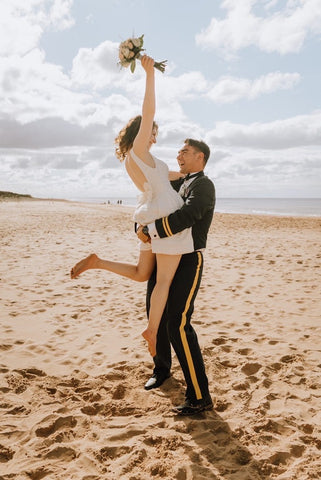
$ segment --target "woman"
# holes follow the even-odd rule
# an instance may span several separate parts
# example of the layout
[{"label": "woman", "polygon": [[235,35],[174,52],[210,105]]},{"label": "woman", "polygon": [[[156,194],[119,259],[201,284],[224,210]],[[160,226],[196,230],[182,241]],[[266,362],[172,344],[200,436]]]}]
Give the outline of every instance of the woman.
[{"label": "woman", "polygon": [[[154,60],[146,55],[141,58],[141,63],[146,73],[145,94],[142,109],[142,115],[134,118],[122,129],[115,141],[117,145],[116,154],[121,161],[125,161],[125,166],[129,176],[142,194],[134,215],[134,220],[141,225],[146,225],[161,217],[168,215],[182,206],[183,202],[182,197],[170,186],[168,168],[166,164],[150,154],[150,148],[155,143],[158,129],[157,125],[154,121],[155,109],[155,93]],[[194,251],[191,229],[187,229],[168,238],[152,240],[150,244],[141,242],[139,262],[135,265],[103,260],[93,254],[75,265],[71,272],[71,277],[75,278],[87,269],[104,269],[119,274],[137,281],[144,281],[148,280],[154,268],[156,258],[157,266],[157,274],[156,283],[151,298],[148,327],[142,334],[147,341],[150,354],[154,357],[156,353],[156,340],[158,328],[167,300],[170,286],[182,254]],[[183,176],[178,173],[171,172],[170,180]]]}]

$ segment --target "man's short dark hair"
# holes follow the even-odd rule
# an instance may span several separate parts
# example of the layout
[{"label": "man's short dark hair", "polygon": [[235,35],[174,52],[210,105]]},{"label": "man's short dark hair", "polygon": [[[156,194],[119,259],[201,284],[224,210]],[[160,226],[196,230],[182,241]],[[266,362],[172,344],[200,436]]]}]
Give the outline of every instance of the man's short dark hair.
[{"label": "man's short dark hair", "polygon": [[189,138],[188,138],[186,139],[185,139],[184,143],[193,147],[204,154],[204,164],[205,166],[207,162],[210,155],[210,149],[208,145],[205,142]]}]

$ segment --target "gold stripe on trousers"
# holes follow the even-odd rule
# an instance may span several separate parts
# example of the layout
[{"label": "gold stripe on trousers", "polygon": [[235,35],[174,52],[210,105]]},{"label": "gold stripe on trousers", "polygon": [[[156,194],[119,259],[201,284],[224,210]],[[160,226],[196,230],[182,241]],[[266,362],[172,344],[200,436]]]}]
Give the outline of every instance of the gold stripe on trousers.
[{"label": "gold stripe on trousers", "polygon": [[188,367],[192,382],[196,395],[196,399],[198,400],[202,399],[202,395],[200,389],[195,371],[195,369],[189,346],[187,339],[186,334],[185,328],[187,319],[186,314],[190,307],[191,300],[195,292],[198,282],[200,274],[200,270],[202,263],[202,256],[200,252],[197,252],[198,258],[198,263],[194,280],[193,284],[186,302],[184,312],[183,310],[181,324],[179,329],[182,343],[185,354],[187,361]]}]

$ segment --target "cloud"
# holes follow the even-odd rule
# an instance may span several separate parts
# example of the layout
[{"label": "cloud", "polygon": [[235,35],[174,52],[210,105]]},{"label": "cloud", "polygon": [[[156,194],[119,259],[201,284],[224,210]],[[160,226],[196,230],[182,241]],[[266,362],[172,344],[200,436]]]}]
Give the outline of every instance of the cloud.
[{"label": "cloud", "polygon": [[37,46],[42,34],[46,29],[67,29],[74,23],[71,14],[72,0],[31,0],[25,3],[18,0],[4,0],[1,6],[0,25],[6,28],[0,30],[0,48],[0,146],[10,148],[31,148],[35,149],[76,145],[106,145],[106,141],[112,143],[116,132],[128,118],[137,113],[137,104],[121,94],[103,91],[103,96],[92,90],[83,88],[90,78],[95,80],[89,86],[104,87],[110,85],[114,88],[118,80],[121,89],[122,74],[116,64],[116,44],[106,41],[95,49],[80,49],[74,60],[74,70],[69,74],[64,72],[62,66],[47,62],[45,52]]},{"label": "cloud", "polygon": [[320,127],[321,121],[321,112],[316,112],[309,115],[303,115],[297,116],[283,120],[278,120],[266,123],[253,123],[249,125],[239,124],[228,122],[217,122],[215,128],[207,133],[207,141],[215,145],[244,146],[253,148],[274,149],[290,149],[294,147],[316,145],[321,145],[321,131]]},{"label": "cloud", "polygon": [[171,76],[163,77],[161,81],[161,87],[159,90],[159,95],[161,98],[164,94],[171,102],[174,100],[182,100],[196,98],[198,95],[206,90],[208,86],[208,82],[200,71],[192,71],[176,77]]},{"label": "cloud", "polygon": [[28,193],[34,196],[47,197],[53,196],[58,198],[85,197],[127,196],[131,194],[135,197],[136,189],[123,168],[115,157],[113,147],[104,148],[86,147],[77,146],[49,149],[33,150],[11,149],[0,149],[0,161],[1,167],[0,190],[14,191],[22,193]]},{"label": "cloud", "polygon": [[244,98],[252,100],[262,95],[274,92],[278,90],[285,90],[293,88],[301,79],[300,75],[297,73],[291,73],[271,72],[270,74],[264,75],[252,80],[244,78],[230,77],[224,77],[217,81],[213,87],[208,91],[207,96],[216,103],[231,103]]},{"label": "cloud", "polygon": [[187,119],[179,122],[167,122],[166,124],[162,124],[159,133],[159,140],[162,146],[164,144],[172,146],[176,149],[175,152],[175,159],[178,150],[183,142],[187,137],[201,139],[204,137],[204,130],[197,124]]},{"label": "cloud", "polygon": [[118,44],[107,40],[94,48],[83,48],[79,49],[78,53],[74,59],[71,74],[71,78],[75,84],[91,86],[96,89],[103,89],[110,85],[114,85],[122,80],[122,73],[120,68],[117,64],[118,58]]},{"label": "cloud", "polygon": [[74,23],[71,13],[71,8],[74,0],[30,0],[26,1],[16,0],[1,0],[0,33],[0,56],[15,55],[24,55],[37,46],[42,35],[45,29],[50,27],[55,30],[60,30],[70,28]]},{"label": "cloud", "polygon": [[62,30],[67,29],[73,26],[75,22],[71,14],[71,9],[73,4],[73,0],[54,0],[49,12],[49,18],[50,24],[54,26],[58,30]]},{"label": "cloud", "polygon": [[279,151],[234,147],[227,147],[229,154],[223,158],[217,159],[214,151],[210,159],[208,167],[210,176],[214,181],[217,192],[217,197],[277,197],[281,196],[294,197],[319,197],[321,172],[320,149],[312,147],[302,147],[295,150],[277,150]]},{"label": "cloud", "polygon": [[37,149],[67,146],[104,146],[109,143],[113,143],[114,131],[113,119],[110,119],[107,125],[99,124],[93,124],[86,126],[82,126],[65,120],[59,117],[54,117],[33,121],[25,124],[21,124],[9,117],[0,119],[0,148],[18,148]]},{"label": "cloud", "polygon": [[[50,63],[40,45],[42,34],[74,27],[73,11],[78,15],[84,12],[73,8],[73,0],[1,0],[0,36],[0,180],[2,189],[44,196],[53,195],[68,198],[72,196],[101,196],[114,194],[124,197],[136,193],[135,187],[114,155],[114,136],[129,119],[140,112],[144,90],[144,73],[140,65],[133,76],[127,68],[122,70],[117,66],[118,44],[109,39],[91,48],[83,30],[85,20],[88,26],[95,17],[86,16],[66,38],[70,38],[81,32],[82,46],[75,55],[71,67]],[[300,74],[275,71],[267,74],[255,73],[252,78],[245,78],[240,75],[220,77],[213,83],[200,71],[189,71],[181,75],[176,75],[174,60],[164,74],[156,73],[157,109],[156,119],[160,125],[159,140],[152,153],[166,161],[171,168],[177,168],[176,153],[186,137],[202,138],[212,146],[211,160],[207,168],[208,173],[216,182],[220,193],[236,196],[240,185],[248,192],[260,193],[273,187],[275,194],[294,180],[309,191],[311,184],[317,192],[316,184],[320,177],[320,112],[267,123],[239,124],[231,122],[217,122],[211,131],[206,125],[213,125],[213,112],[203,114],[202,105],[212,102],[226,104],[243,99],[252,100],[271,93],[294,88],[301,80]],[[242,48],[254,45],[263,50],[280,52],[299,51],[310,34],[320,33],[319,2],[292,0],[281,10],[281,1],[227,0],[222,4],[227,13],[225,18],[213,20],[213,30],[209,28],[199,35],[199,45],[232,55]],[[56,41],[56,36],[48,35],[43,43]],[[202,116],[199,122],[192,119]],[[258,61],[257,72],[262,64]]]},{"label": "cloud", "polygon": [[[65,74],[60,66],[46,62],[44,52],[38,49],[34,49],[23,57],[15,55],[5,58],[0,58],[0,118],[2,131],[6,133],[6,137],[0,138],[0,145],[9,144],[13,146],[12,139],[16,138],[21,145],[22,138],[26,138],[27,133],[34,137],[29,142],[44,143],[50,141],[46,133],[41,140],[37,136],[42,127],[45,133],[48,125],[58,129],[51,133],[52,142],[57,141],[59,145],[65,144],[67,132],[71,134],[72,141],[75,141],[76,131],[80,134],[80,144],[84,141],[83,136],[87,130],[90,139],[94,128],[116,130],[121,127],[123,123],[140,111],[137,100],[133,101],[120,94],[112,93],[105,95],[98,95],[91,91],[86,92],[82,89],[75,86],[69,76]],[[41,120],[45,121],[43,126],[39,125]],[[62,136],[61,141],[57,140]]]},{"label": "cloud", "polygon": [[[272,13],[268,16],[260,17],[253,12],[253,8],[260,3],[256,0],[225,0],[221,5],[227,12],[225,19],[212,18],[208,27],[196,35],[196,44],[202,47],[213,49],[224,55],[230,56],[242,49],[251,46],[255,46],[266,52],[276,52],[280,54],[297,53],[301,50],[308,35],[319,34],[321,30],[321,2],[317,0],[307,0],[303,2],[298,0],[288,0],[283,9]],[[265,1],[267,7],[271,8],[275,5]]]},{"label": "cloud", "polygon": [[71,82],[67,75],[63,74],[62,67],[46,62],[44,52],[39,49],[35,48],[23,56],[14,55],[0,58],[0,100],[1,112],[14,115],[17,118],[25,122],[39,118],[56,114],[70,116],[75,116],[78,108],[86,99],[87,103],[90,96],[71,91]]}]

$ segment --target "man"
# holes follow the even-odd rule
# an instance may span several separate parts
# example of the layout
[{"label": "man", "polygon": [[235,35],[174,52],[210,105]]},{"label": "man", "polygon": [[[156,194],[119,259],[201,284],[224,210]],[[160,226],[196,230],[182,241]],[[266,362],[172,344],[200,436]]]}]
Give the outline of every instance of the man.
[{"label": "man", "polygon": [[[156,355],[153,359],[155,366],[152,376],[145,385],[146,390],[157,388],[170,376],[171,360],[171,344],[175,351],[183,372],[187,386],[184,404],[174,408],[174,412],[180,415],[193,415],[213,408],[213,403],[209,393],[208,383],[203,360],[196,333],[190,322],[194,307],[194,302],[200,285],[203,266],[203,259],[202,250],[206,248],[207,235],[213,217],[215,202],[215,189],[211,180],[202,172],[210,155],[210,149],[204,142],[191,139],[186,139],[177,157],[180,172],[188,175],[183,179],[171,183],[182,196],[184,201],[183,207],[166,217],[159,219],[147,226],[138,227],[137,233],[139,238],[144,241],[148,241],[152,238],[164,238],[175,234],[191,226],[194,245],[194,252],[182,256],[170,288],[167,304],[158,330],[157,339]],[[146,303],[148,313],[150,304],[150,297],[156,281],[156,271],[154,271],[148,283]]]}]

